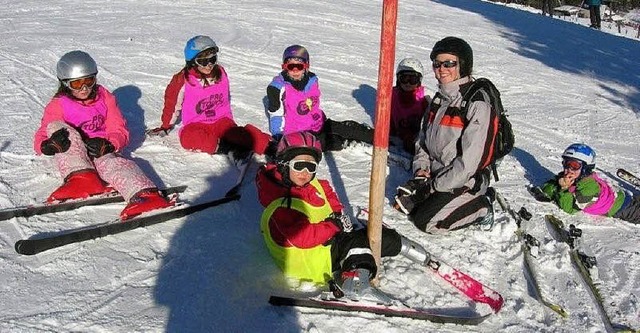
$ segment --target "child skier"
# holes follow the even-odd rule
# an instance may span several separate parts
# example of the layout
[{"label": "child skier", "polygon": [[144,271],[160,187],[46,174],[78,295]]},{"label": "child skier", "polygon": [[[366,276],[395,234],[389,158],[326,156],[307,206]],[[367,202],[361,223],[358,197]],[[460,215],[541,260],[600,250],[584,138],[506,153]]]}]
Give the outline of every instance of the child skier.
[{"label": "child skier", "polygon": [[149,130],[147,134],[165,136],[173,128],[179,114],[182,119],[182,127],[179,132],[180,143],[185,149],[202,151],[210,154],[223,153],[231,153],[234,159],[241,160],[248,156],[250,152],[254,151],[259,154],[264,154],[271,140],[270,136],[252,125],[239,126],[234,122],[230,101],[229,79],[223,67],[217,61],[218,46],[210,37],[199,35],[188,40],[184,50],[186,64],[182,70],[174,75],[165,91],[165,99],[162,117],[162,126]]},{"label": "child skier", "polygon": [[349,120],[340,122],[327,119],[320,105],[320,98],[321,94],[317,76],[309,70],[309,52],[301,45],[291,45],[284,50],[282,58],[282,72],[274,78],[267,88],[268,112],[270,131],[273,137],[278,138],[283,135],[303,131],[310,131],[319,138],[325,150],[341,150],[350,141],[364,142],[371,144],[373,140],[373,129],[365,125]]},{"label": "child skier", "polygon": [[[288,278],[322,284],[332,279],[332,273],[336,271],[340,272],[339,277],[345,295],[350,298],[363,300],[386,301],[385,296],[375,289],[369,287],[369,280],[376,275],[377,266],[370,250],[366,229],[353,230],[353,226],[348,216],[342,213],[343,208],[336,194],[327,180],[320,180],[315,177],[322,154],[321,146],[318,139],[309,132],[299,132],[283,135],[277,147],[276,159],[260,168],[256,177],[259,201],[265,208],[261,220],[261,228],[267,248],[278,266]],[[392,256],[403,254],[417,262],[424,263],[429,255],[417,244],[401,236],[394,230],[384,228],[382,235],[382,256]]]},{"label": "child skier", "polygon": [[552,179],[543,184],[541,188],[545,195],[554,202],[564,211],[570,214],[580,211],[594,215],[601,215],[618,218],[636,224],[640,223],[640,197],[632,197],[620,189],[614,188],[598,176],[594,170],[595,166],[596,153],[592,148],[584,144],[576,144],[570,145],[562,154],[563,164],[563,170]]},{"label": "child skier", "polygon": [[111,187],[119,192],[129,203],[120,214],[123,220],[150,210],[171,206],[173,204],[161,195],[152,181],[147,178],[135,163],[116,154],[128,144],[129,136],[125,121],[112,93],[97,83],[97,64],[90,55],[82,51],[72,51],[62,56],[57,64],[58,91],[45,108],[40,126],[34,136],[34,148],[36,153],[53,156],[64,183],[49,196],[48,201],[82,198],[111,191]]},{"label": "child skier", "polygon": [[421,84],[424,71],[421,63],[418,59],[412,58],[405,58],[398,64],[396,72],[396,85],[392,91],[390,134],[392,143],[401,147],[406,151],[413,155],[415,148],[415,143],[420,130],[420,123],[428,105],[428,96],[425,96],[424,88]]}]

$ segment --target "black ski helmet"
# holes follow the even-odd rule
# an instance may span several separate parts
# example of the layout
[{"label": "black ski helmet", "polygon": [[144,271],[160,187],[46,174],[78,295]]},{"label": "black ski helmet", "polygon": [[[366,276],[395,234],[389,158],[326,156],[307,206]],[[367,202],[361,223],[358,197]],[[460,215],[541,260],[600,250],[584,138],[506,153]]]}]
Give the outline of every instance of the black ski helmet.
[{"label": "black ski helmet", "polygon": [[450,36],[442,39],[435,44],[430,54],[430,58],[432,61],[440,54],[445,53],[452,54],[458,57],[460,69],[460,76],[463,77],[471,75],[473,67],[473,52],[469,44],[461,38]]}]

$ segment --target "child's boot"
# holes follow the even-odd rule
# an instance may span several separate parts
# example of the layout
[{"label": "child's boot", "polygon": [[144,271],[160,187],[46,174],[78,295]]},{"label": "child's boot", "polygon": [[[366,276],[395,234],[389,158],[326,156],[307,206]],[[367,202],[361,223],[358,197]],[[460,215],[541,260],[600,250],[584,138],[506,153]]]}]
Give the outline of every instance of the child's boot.
[{"label": "child's boot", "polygon": [[146,212],[175,205],[173,204],[175,203],[162,196],[157,189],[152,189],[150,190],[143,190],[139,192],[130,199],[129,203],[120,214],[121,219],[126,220]]},{"label": "child's boot", "polygon": [[370,285],[370,271],[366,269],[360,268],[342,272],[341,279],[342,277],[342,283],[341,288],[346,298],[356,301],[372,302],[378,304],[392,304],[392,299],[384,293]]},{"label": "child's boot", "polygon": [[95,170],[84,170],[80,171],[74,172],[67,176],[63,184],[48,197],[47,202],[60,201],[71,199],[85,198],[90,196],[112,191],[110,187],[106,186],[102,179],[100,178]]}]

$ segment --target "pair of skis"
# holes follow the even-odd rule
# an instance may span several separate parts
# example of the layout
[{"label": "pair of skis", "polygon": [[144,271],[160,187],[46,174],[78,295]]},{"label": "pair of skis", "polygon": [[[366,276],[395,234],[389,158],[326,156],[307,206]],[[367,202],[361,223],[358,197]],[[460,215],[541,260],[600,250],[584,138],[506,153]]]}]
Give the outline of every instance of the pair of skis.
[{"label": "pair of skis", "polygon": [[[240,190],[250,165],[251,155],[240,169],[239,177],[233,187],[221,198],[215,200],[194,204],[183,203],[172,207],[154,211],[123,221],[119,219],[100,225],[96,225],[51,235],[36,235],[31,238],[16,241],[14,248],[17,253],[25,255],[34,255],[55,248],[70,244],[99,238],[168,221],[173,219],[180,218],[199,211],[240,199]],[[107,203],[123,201],[121,196],[113,194],[105,197],[91,198],[65,203],[48,205],[20,207],[13,210],[12,217],[23,216],[30,216],[78,208],[82,206],[103,204]],[[165,190],[165,194],[184,192],[186,185]]]},{"label": "pair of skis", "polygon": [[523,230],[521,225],[524,220],[529,220],[532,216],[523,208],[518,212],[512,209],[507,201],[500,193],[496,191],[496,198],[502,210],[510,215],[516,223],[517,228],[515,232],[518,239],[521,243],[521,248],[523,253],[525,274],[533,287],[535,293],[534,297],[542,304],[555,312],[564,318],[568,317],[568,313],[562,306],[547,299],[542,293],[538,280],[538,275],[535,269],[535,262],[539,253],[538,249],[540,244],[538,240],[532,235],[527,233]]}]

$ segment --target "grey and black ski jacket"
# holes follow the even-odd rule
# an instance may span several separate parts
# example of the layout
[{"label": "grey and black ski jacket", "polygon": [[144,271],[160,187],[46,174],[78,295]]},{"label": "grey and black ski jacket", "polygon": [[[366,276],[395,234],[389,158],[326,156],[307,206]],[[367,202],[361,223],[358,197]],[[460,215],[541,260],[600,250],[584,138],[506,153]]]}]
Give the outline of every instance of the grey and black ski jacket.
[{"label": "grey and black ski jacket", "polygon": [[416,153],[413,162],[413,169],[414,173],[420,169],[429,171],[433,181],[432,185],[434,190],[440,192],[463,193],[469,191],[476,191],[481,188],[482,183],[489,182],[489,169],[483,167],[483,162],[492,149],[492,137],[489,133],[493,131],[495,126],[492,122],[492,111],[489,97],[484,91],[474,97],[466,114],[462,114],[463,95],[472,83],[472,76],[467,76],[452,82],[440,85],[439,90],[430,103],[427,112],[423,118],[419,137],[415,149]]}]

